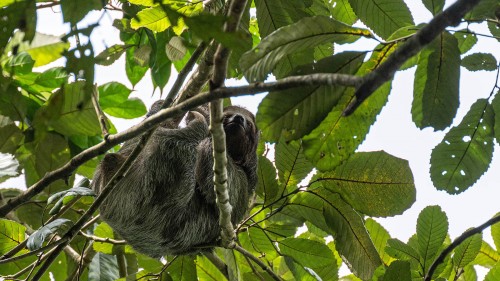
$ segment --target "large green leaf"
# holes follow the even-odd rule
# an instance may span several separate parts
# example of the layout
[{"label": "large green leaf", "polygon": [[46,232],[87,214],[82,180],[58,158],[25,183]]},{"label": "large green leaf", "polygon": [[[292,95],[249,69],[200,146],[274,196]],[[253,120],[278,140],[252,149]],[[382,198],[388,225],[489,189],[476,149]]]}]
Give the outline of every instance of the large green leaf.
[{"label": "large green leaf", "polygon": [[365,226],[373,242],[375,247],[385,265],[388,264],[393,260],[389,254],[385,250],[388,240],[391,238],[388,232],[383,226],[373,219],[367,218],[365,221]]},{"label": "large green leaf", "polygon": [[470,71],[478,71],[480,70],[493,71],[497,69],[497,62],[495,57],[490,53],[474,53],[472,54],[467,56],[462,59],[462,63],[461,64]]},{"label": "large green leaf", "polygon": [[388,267],[384,276],[384,281],[411,281],[412,279],[410,268],[410,264],[408,262],[404,261],[394,261]]},{"label": "large green leaf", "polygon": [[480,250],[482,241],[482,233],[478,233],[470,237],[465,240],[454,250],[453,259],[453,264],[459,268],[462,268],[466,266],[474,260],[478,254]]},{"label": "large green leaf", "polygon": [[171,71],[172,61],[167,57],[166,50],[164,46],[168,45],[168,40],[170,40],[170,36],[166,32],[156,33],[156,44],[158,47],[154,53],[155,55],[152,61],[151,70],[151,76],[155,87],[158,86],[162,92],[169,79]]},{"label": "large green leaf", "polygon": [[348,0],[334,0],[332,4],[334,4],[331,12],[334,19],[350,25],[354,24],[358,19],[351,6]]},{"label": "large green leaf", "polygon": [[160,32],[165,30],[172,25],[171,24],[164,10],[161,6],[154,6],[156,7],[148,8],[144,9],[137,13],[137,16],[132,19],[130,24],[132,28],[137,29],[141,27],[145,27],[153,31]]},{"label": "large green leaf", "polygon": [[119,278],[118,264],[117,261],[116,256],[97,252],[93,258],[89,266],[89,272],[88,281],[113,281]]},{"label": "large green leaf", "polygon": [[198,280],[197,276],[196,265],[194,261],[194,256],[178,256],[173,262],[172,260],[171,266],[168,267],[166,271],[170,274],[173,280],[186,281],[193,281]]},{"label": "large green leaf", "polygon": [[459,125],[451,129],[445,136],[442,142],[435,147],[431,155],[431,164],[430,171],[432,180],[437,189],[446,191],[451,194],[456,194],[464,191],[478,180],[487,170],[492,158],[494,143],[494,133],[493,129],[494,123],[494,113],[492,107],[486,99],[478,99],[472,106]]},{"label": "large green leaf", "polygon": [[385,249],[388,255],[397,259],[402,260],[409,261],[413,263],[417,263],[420,261],[420,257],[418,253],[414,248],[407,244],[397,239],[389,239],[387,242],[387,246]]},{"label": "large green leaf", "polygon": [[371,216],[381,216],[383,217],[401,214],[410,207],[415,202],[416,192],[412,173],[407,161],[390,155],[382,151],[377,152],[360,152],[353,155],[345,162],[332,171],[319,175],[319,180],[322,185],[332,191],[341,195],[344,200],[356,210],[364,214]]},{"label": "large green leaf", "polygon": [[[143,78],[148,69],[146,66],[142,66],[136,62],[135,58],[135,54],[139,48],[137,47],[131,47],[126,50],[125,64],[125,68],[126,74],[130,82],[134,86]],[[147,36],[141,36],[141,32],[135,33],[129,40],[124,43],[131,44],[148,44]]]},{"label": "large green leaf", "polygon": [[68,50],[71,43],[62,41],[60,37],[41,33],[36,33],[34,39],[29,43],[25,42],[19,46],[19,51],[25,51],[30,54],[35,62],[34,66],[36,67],[45,65],[54,61],[62,57],[63,56],[63,52]]},{"label": "large green leaf", "polygon": [[[391,83],[384,83],[374,94],[369,97],[367,101],[362,103],[358,109],[348,117],[343,117],[343,111],[352,100],[354,96],[354,89],[348,89],[345,91],[337,104],[317,128],[313,130],[310,134],[303,137],[303,142],[304,152],[306,156],[315,166],[318,170],[323,171],[331,170],[347,159],[356,149],[365,138],[371,126],[385,104],[391,88]],[[363,64],[358,71],[356,75],[364,75],[372,71],[390,55],[396,48],[398,44],[390,44],[377,47],[370,59]]]},{"label": "large green leaf", "polygon": [[414,99],[412,105],[412,115],[414,123],[420,128],[431,127],[437,130],[443,130],[451,124],[457,112],[459,101],[460,58],[460,52],[456,38],[445,31],[422,50],[419,57],[414,83]]},{"label": "large green leaf", "polygon": [[276,170],[275,168],[269,159],[263,156],[259,156],[259,164],[257,169],[258,177],[258,184],[256,189],[256,193],[262,198],[264,199],[265,203],[272,203],[277,197],[281,195],[279,192],[280,191],[278,183],[276,177]]},{"label": "large green leaf", "polygon": [[348,0],[356,14],[366,25],[383,38],[386,39],[394,32],[399,29],[406,26],[414,25],[413,19],[411,13],[403,0],[375,0],[371,1],[357,0]]},{"label": "large green leaf", "polygon": [[263,39],[258,46],[246,53],[241,57],[240,64],[245,73],[246,78],[251,82],[264,80],[267,74],[272,71],[278,62],[284,57],[289,54],[300,52],[327,42],[346,43],[355,41],[361,36],[370,36],[370,32],[364,29],[358,28],[354,28],[327,17],[321,16],[305,18],[296,23],[281,28]]},{"label": "large green leaf", "polygon": [[499,260],[500,262],[500,254],[494,249],[486,242],[482,241],[480,250],[473,263],[474,264],[480,265],[487,268],[492,268]]},{"label": "large green leaf", "polygon": [[79,82],[68,84],[52,95],[47,105],[39,109],[36,115],[35,126],[47,126],[62,134],[67,136],[76,135],[81,135],[94,136],[102,133],[96,113],[95,109],[92,104],[85,90],[85,82]]},{"label": "large green leaf", "polygon": [[0,152],[5,153],[9,153],[13,154],[21,144],[24,137],[23,133],[19,127],[15,125],[15,123],[9,120],[8,123],[1,122],[9,118],[0,115]]},{"label": "large green leaf", "polygon": [[448,229],[448,220],[446,215],[439,206],[429,206],[424,208],[419,215],[417,222],[417,230],[418,248],[420,256],[421,256],[426,264],[434,259],[442,245],[447,235]]},{"label": "large green leaf", "polygon": [[434,15],[439,14],[437,13],[442,12],[445,2],[445,0],[424,0],[422,1],[426,8]]},{"label": "large green leaf", "polygon": [[117,82],[109,82],[98,87],[99,95],[99,102],[103,111],[110,115],[115,117],[131,119],[132,118],[136,118],[144,115],[147,111],[146,107],[140,99],[136,98],[128,99],[128,98],[132,91],[122,84]]},{"label": "large green leaf", "polygon": [[[313,130],[328,114],[338,102],[345,90],[345,87],[337,86],[309,86],[295,88],[283,91],[271,92],[265,96],[259,106],[256,118],[259,128],[262,132],[263,139],[270,141],[277,141],[285,129],[286,133],[286,139],[294,139],[299,138]],[[295,70],[291,75],[305,75],[315,73],[335,73],[354,74],[359,68],[365,56],[365,53],[355,52],[344,52],[324,59],[312,64],[302,66]]]},{"label": "large green leaf", "polygon": [[476,34],[472,33],[468,30],[467,29],[463,29],[458,31],[453,34],[456,37],[461,54],[463,54],[470,50],[478,41]]},{"label": "large green leaf", "polygon": [[73,224],[71,220],[59,218],[43,226],[30,235],[27,241],[26,247],[32,251],[39,249],[43,246],[43,242],[44,242],[46,238],[56,233],[63,235]]},{"label": "large green leaf", "polygon": [[333,193],[323,193],[322,196],[326,199],[323,206],[324,209],[323,213],[329,228],[333,231],[333,235],[336,241],[336,246],[339,254],[347,260],[347,264],[350,270],[358,277],[365,280],[371,278],[375,270],[381,263],[380,257],[363,224],[361,217],[346,203],[342,200],[341,195]]},{"label": "large green leaf", "polygon": [[4,67],[4,70],[14,75],[26,74],[32,71],[32,69],[34,65],[34,61],[31,57],[27,52],[20,52],[19,54],[9,57]]},{"label": "large green leaf", "polygon": [[0,219],[0,256],[6,253],[13,248],[18,245],[25,240],[25,234],[26,228],[22,225],[13,221],[8,220],[4,219]]},{"label": "large green leaf", "polygon": [[280,181],[284,188],[289,187],[293,187],[297,185],[312,171],[313,167],[311,163],[306,159],[303,153],[301,141],[294,141],[286,142],[283,138],[275,145],[275,163]]},{"label": "large green leaf", "polygon": [[199,280],[214,280],[212,281],[226,280],[226,279],[219,269],[203,255],[199,255],[196,260],[196,264],[197,274]]},{"label": "large green leaf", "polygon": [[496,264],[488,273],[485,277],[484,280],[485,281],[495,281],[500,280],[500,264]]},{"label": "large green leaf", "polygon": [[[500,223],[496,223],[491,226],[491,235],[496,248],[499,249],[500,249]],[[498,213],[494,216],[500,216],[500,213]]]}]

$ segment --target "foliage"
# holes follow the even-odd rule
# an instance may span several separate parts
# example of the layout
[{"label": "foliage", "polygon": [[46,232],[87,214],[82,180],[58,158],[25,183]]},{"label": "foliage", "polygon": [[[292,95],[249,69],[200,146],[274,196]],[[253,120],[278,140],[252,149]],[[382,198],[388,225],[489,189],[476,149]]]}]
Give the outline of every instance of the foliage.
[{"label": "foliage", "polygon": [[[247,3],[237,32],[227,33],[222,28],[231,22],[224,1],[135,0],[105,1],[68,1],[0,0],[0,183],[22,172],[30,190],[26,192],[12,188],[0,189],[1,211],[16,203],[0,222],[0,279],[28,279],[47,263],[42,280],[77,280],[144,280],[154,278],[164,280],[362,280],[477,280],[477,265],[490,269],[485,280],[500,280],[500,225],[491,227],[494,247],[483,240],[481,231],[500,219],[496,217],[482,227],[467,231],[453,242],[448,234],[448,218],[439,206],[427,206],[420,214],[416,223],[416,234],[405,242],[393,237],[373,218],[397,216],[410,208],[416,199],[417,188],[408,162],[382,151],[356,152],[391,94],[391,81],[380,80],[382,85],[347,118],[343,111],[356,97],[357,78],[368,76],[382,64],[395,62],[402,45],[411,44],[428,25],[415,23],[412,13],[403,0],[351,0],[321,1],[254,0]],[[250,212],[236,229],[238,243],[246,252],[218,247],[212,255],[166,257],[162,262],[137,253],[95,215],[91,222],[77,229],[77,222],[93,203],[95,194],[82,183],[74,184],[75,176],[91,179],[101,153],[117,149],[109,138],[118,132],[109,116],[125,119],[141,117],[148,111],[142,100],[129,97],[133,89],[149,71],[152,85],[162,93],[167,83],[179,79],[181,85],[190,69],[190,59],[203,50],[197,69],[183,91],[174,92],[179,102],[186,101],[183,113],[194,106],[188,102],[205,90],[212,61],[217,43],[231,49],[226,77],[255,82],[250,88],[271,85],[263,81],[271,75],[281,87],[268,87],[255,117],[261,133],[257,191]],[[500,88],[496,80],[488,99],[477,99],[459,124],[453,125],[459,106],[460,71],[500,71],[497,53],[469,52],[481,40],[500,40],[500,1],[484,0],[463,16],[466,28],[440,30],[435,39],[419,38],[422,50],[412,58],[393,67],[401,70],[416,66],[411,114],[416,127],[447,131],[443,139],[432,152],[430,174],[436,188],[454,194],[466,191],[488,170],[496,142],[500,143]],[[62,37],[37,32],[37,11],[46,8],[61,10],[63,21],[72,27]],[[113,24],[122,41],[95,55],[92,35],[110,11],[116,11]],[[95,68],[123,63],[128,81],[110,81],[101,85],[94,85]],[[371,50],[337,52],[334,47],[340,44],[349,49],[361,38],[377,43]],[[435,16],[443,12],[444,0],[422,0],[422,4]],[[51,248],[69,238],[72,242],[56,257],[51,257]],[[491,34],[477,34],[469,29],[468,23],[483,24]],[[249,90],[222,87],[229,91],[226,97],[256,93]],[[341,265],[346,265],[352,274],[341,278]],[[102,15],[95,23],[86,16],[92,13]],[[327,75],[328,81],[318,79],[317,73]],[[53,171],[61,171],[62,176],[54,176]]]}]

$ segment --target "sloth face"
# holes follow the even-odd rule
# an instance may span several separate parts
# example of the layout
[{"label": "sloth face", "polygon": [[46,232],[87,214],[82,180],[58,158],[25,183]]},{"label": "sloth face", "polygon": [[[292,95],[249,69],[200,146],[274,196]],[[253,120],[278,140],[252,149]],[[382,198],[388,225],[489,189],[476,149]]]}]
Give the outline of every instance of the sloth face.
[{"label": "sloth face", "polygon": [[258,140],[258,131],[255,125],[255,118],[253,114],[244,108],[233,106],[229,106],[224,109],[223,125],[226,135],[226,145],[229,156],[238,164],[242,164],[246,162],[247,158],[255,154]]}]

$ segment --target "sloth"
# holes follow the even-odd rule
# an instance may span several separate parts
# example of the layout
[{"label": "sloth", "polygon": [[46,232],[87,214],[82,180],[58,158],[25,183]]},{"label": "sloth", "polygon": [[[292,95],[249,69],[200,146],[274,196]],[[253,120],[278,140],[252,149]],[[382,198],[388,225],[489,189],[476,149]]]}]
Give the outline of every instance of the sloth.
[{"label": "sloth", "polygon": [[[100,207],[101,218],[106,222],[137,251],[156,258],[166,255],[181,255],[209,251],[219,243],[220,230],[219,223],[219,215],[213,181],[212,139],[209,133],[207,108],[201,107],[194,111],[189,112],[185,128],[170,128],[173,123],[165,122],[158,127],[129,171],[119,182]],[[228,186],[229,200],[232,207],[231,219],[234,226],[242,220],[247,211],[250,199],[257,184],[257,158],[256,151],[259,135],[254,115],[246,109],[236,106],[229,106],[224,109],[223,126],[226,134]],[[125,143],[118,153],[108,153],[97,168],[91,185],[97,194],[112,177],[139,141],[138,137]],[[152,115],[160,108],[157,101],[148,114]]]}]

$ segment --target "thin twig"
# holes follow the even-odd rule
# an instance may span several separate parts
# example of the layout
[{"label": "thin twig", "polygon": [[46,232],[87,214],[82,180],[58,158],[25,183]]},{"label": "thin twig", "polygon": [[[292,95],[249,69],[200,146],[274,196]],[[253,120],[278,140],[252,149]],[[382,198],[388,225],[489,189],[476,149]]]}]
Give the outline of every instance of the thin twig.
[{"label": "thin twig", "polygon": [[274,273],[272,269],[265,264],[259,259],[253,255],[245,249],[240,246],[236,244],[237,245],[233,248],[242,254],[246,257],[247,257],[255,263],[262,269],[268,273],[274,280],[281,281],[282,279],[275,273]]},{"label": "thin twig", "polygon": [[204,252],[205,257],[225,276],[228,280],[230,280],[228,270],[228,266],[224,263],[225,262],[212,252]]},{"label": "thin twig", "polygon": [[98,89],[97,84],[94,84],[94,85],[91,97],[92,102],[98,118],[102,133],[104,138],[106,138],[109,133],[106,122],[106,117],[100,106],[98,102]]},{"label": "thin twig", "polygon": [[91,235],[87,234],[82,231],[81,231],[78,233],[88,239],[95,241],[95,242],[106,243],[117,245],[126,245],[127,243],[127,241],[123,240],[118,240],[110,238],[99,237],[94,235]]}]

